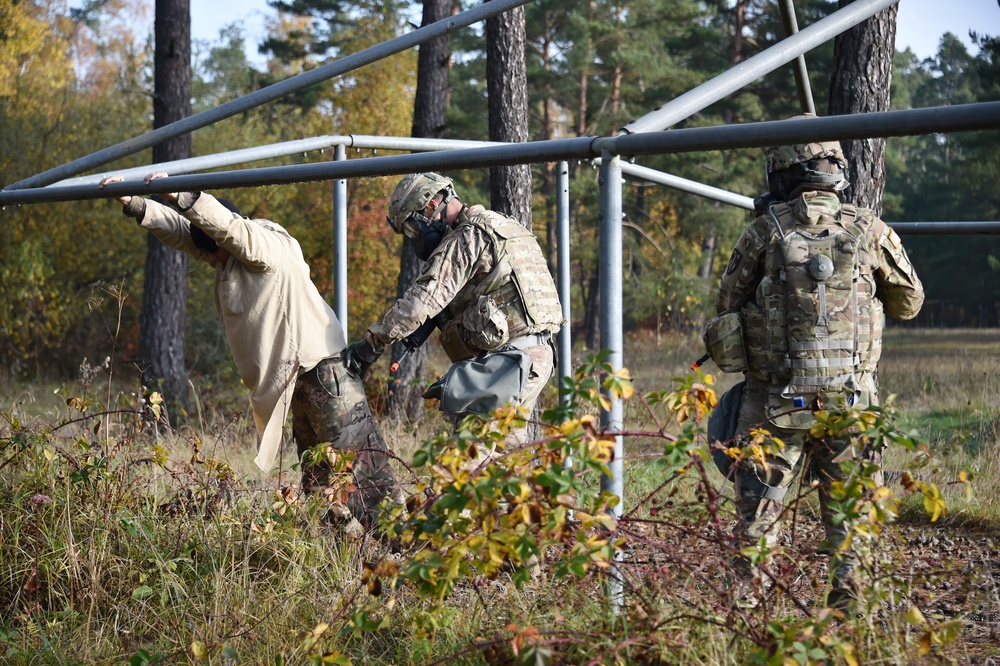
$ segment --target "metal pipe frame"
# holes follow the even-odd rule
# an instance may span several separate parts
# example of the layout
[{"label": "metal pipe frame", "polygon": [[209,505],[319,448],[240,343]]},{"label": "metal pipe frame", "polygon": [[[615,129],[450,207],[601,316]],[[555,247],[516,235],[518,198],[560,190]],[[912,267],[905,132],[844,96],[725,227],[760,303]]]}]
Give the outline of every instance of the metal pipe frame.
[{"label": "metal pipe frame", "polygon": [[[347,210],[348,204],[347,179],[338,179],[334,181],[333,194],[334,213],[333,222],[333,236],[334,260],[333,264],[334,278],[334,287],[333,308],[342,326],[345,338],[349,337],[348,332],[347,312],[348,301],[347,294],[348,272],[348,240],[347,236],[348,220]],[[345,145],[336,145],[334,159],[337,163],[347,160]]]},{"label": "metal pipe frame", "polygon": [[145,186],[141,179],[112,184],[100,190],[90,184],[0,191],[0,205],[97,199],[126,195],[143,195],[176,191],[279,185],[301,182],[410,173],[429,170],[450,169],[458,170],[540,162],[594,159],[606,151],[611,155],[631,156],[771,146],[808,141],[857,139],[996,129],[1000,127],[1000,101],[806,119],[796,119],[685,129],[608,137],[586,137],[497,145],[414,154],[361,158],[343,162],[306,164],[173,176],[155,180]]},{"label": "metal pipe frame", "polygon": [[19,189],[44,186],[138,152],[169,139],[182,135],[280,98],[297,91],[322,82],[422,44],[454,31],[526,4],[530,0],[490,0],[467,10],[374,46],[289,78],[211,109],[196,114],[37,175],[10,185],[6,189]]},{"label": "metal pipe frame", "polygon": [[[622,195],[622,174],[620,157],[606,153],[602,160],[599,180],[601,204],[598,229],[601,250],[599,262],[600,328],[601,348],[610,352],[606,360],[617,372],[623,365],[623,312],[621,298],[623,284]],[[623,500],[623,438],[615,435],[614,455],[609,465],[611,475],[601,477],[601,489],[609,491]],[[623,429],[623,407],[620,399],[610,398],[611,410],[601,412],[601,424],[606,430],[619,431]],[[611,510],[617,519],[622,515],[622,502]]]},{"label": "metal pipe frame", "polygon": [[321,151],[338,146],[352,147],[358,150],[367,149],[376,150],[380,149],[419,152],[500,145],[504,143],[467,140],[454,140],[375,136],[371,135],[327,135],[318,137],[274,143],[256,147],[223,152],[151,165],[146,165],[67,179],[45,186],[51,188],[68,185],[97,184],[107,176],[118,175],[128,178],[143,178],[151,172],[154,166],[173,175],[186,174],[221,167],[315,151]]},{"label": "metal pipe frame", "polygon": [[[557,182],[556,188],[557,200],[556,206],[557,228],[557,258],[558,288],[564,321],[558,335],[558,363],[560,380],[559,384],[561,388],[564,379],[572,377],[572,343],[570,295],[571,291],[570,256],[570,217],[569,184],[569,164],[565,161],[560,161],[556,166]],[[569,401],[569,396],[560,393],[560,403],[565,407]]]},{"label": "metal pipe frame", "polygon": [[676,98],[637,120],[631,121],[619,131],[626,134],[647,133],[665,129],[689,117],[783,65],[888,7],[899,0],[855,0],[855,1],[760,53],[735,66],[718,76]]},{"label": "metal pipe frame", "polygon": [[[599,260],[600,330],[601,348],[609,352],[606,360],[616,372],[623,367],[623,309],[621,297],[623,285],[622,180],[621,158],[606,151],[602,157],[599,180],[601,205],[599,221],[600,256]],[[616,520],[622,516],[624,500],[624,448],[623,435],[614,435],[613,456],[608,465],[610,475],[601,475],[600,488],[618,497],[618,503],[609,511]],[[609,395],[605,392],[610,401],[610,408],[600,412],[600,421],[604,431],[620,432],[624,426],[624,407],[620,398]],[[609,602],[617,614],[622,605],[624,585],[618,565],[621,556],[617,556],[611,568],[608,583]]]},{"label": "metal pipe frame", "polygon": [[[703,197],[712,200],[749,210],[753,210],[753,198],[741,195],[708,185],[635,164],[623,163],[619,166],[623,174],[627,176]],[[599,165],[601,161],[598,157],[593,161]]]},{"label": "metal pipe frame", "polygon": [[937,221],[933,222],[886,222],[889,226],[900,234],[909,235],[989,235],[1000,234],[1000,221]]},{"label": "metal pipe frame", "polygon": [[[803,112],[815,115],[816,111],[804,55],[800,55],[795,58],[793,70],[801,108]],[[779,6],[783,24],[787,35],[791,36],[799,33],[793,0],[779,0]]]}]

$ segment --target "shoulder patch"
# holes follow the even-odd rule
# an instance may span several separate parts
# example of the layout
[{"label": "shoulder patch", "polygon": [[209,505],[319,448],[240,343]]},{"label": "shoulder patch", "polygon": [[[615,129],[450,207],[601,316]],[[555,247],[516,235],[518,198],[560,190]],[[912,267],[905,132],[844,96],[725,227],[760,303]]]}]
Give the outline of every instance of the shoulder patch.
[{"label": "shoulder patch", "polygon": [[743,254],[738,248],[734,249],[729,262],[727,266],[725,274],[729,275],[736,271],[743,259]]},{"label": "shoulder patch", "polygon": [[895,231],[890,227],[888,227],[889,229],[888,239],[895,249],[899,249],[901,246],[901,240]]}]

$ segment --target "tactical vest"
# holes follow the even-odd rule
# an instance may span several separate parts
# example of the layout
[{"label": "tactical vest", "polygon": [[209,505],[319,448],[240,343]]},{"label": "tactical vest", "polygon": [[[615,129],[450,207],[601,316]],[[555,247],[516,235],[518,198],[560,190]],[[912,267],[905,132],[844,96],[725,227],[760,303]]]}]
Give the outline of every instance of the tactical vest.
[{"label": "tactical vest", "polygon": [[563,321],[561,306],[556,288],[536,238],[530,231],[512,219],[489,210],[466,215],[463,222],[478,227],[492,240],[494,265],[492,271],[478,284],[474,293],[478,297],[489,297],[506,316],[510,340],[524,335],[558,331]]},{"label": "tactical vest", "polygon": [[880,356],[882,305],[874,296],[874,271],[878,261],[871,251],[864,218],[859,223],[857,208],[844,205],[836,216],[821,214],[815,223],[798,219],[786,203],[771,205],[765,217],[769,233],[764,276],[757,289],[755,301],[743,306],[742,315],[749,374],[779,387],[781,398],[790,399],[802,396],[807,405],[815,394],[841,393],[854,394],[863,390],[859,375],[874,370]]},{"label": "tactical vest", "polygon": [[493,269],[470,290],[463,290],[447,308],[451,319],[442,329],[440,337],[441,344],[453,362],[473,356],[480,352],[498,349],[509,341],[526,335],[557,332],[563,321],[559,296],[537,240],[533,234],[512,219],[477,206],[461,218],[460,225],[471,225],[481,230],[489,240],[493,255]]}]

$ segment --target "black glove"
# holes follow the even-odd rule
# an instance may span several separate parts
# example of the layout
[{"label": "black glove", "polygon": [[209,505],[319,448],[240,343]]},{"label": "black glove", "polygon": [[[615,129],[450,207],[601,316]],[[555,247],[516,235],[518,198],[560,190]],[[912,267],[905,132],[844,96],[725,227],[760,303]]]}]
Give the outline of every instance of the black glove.
[{"label": "black glove", "polygon": [[342,353],[342,358],[344,366],[349,373],[363,380],[367,374],[371,366],[378,360],[382,353],[381,351],[376,351],[364,337],[345,348]]}]

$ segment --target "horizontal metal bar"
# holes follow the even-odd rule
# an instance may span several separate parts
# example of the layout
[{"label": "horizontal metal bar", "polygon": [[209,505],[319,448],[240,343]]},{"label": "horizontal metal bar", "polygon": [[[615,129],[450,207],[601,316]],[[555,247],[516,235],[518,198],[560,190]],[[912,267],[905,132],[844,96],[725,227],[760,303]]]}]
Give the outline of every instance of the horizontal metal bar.
[{"label": "horizontal metal bar", "polygon": [[96,184],[109,175],[118,175],[128,179],[140,179],[155,171],[164,171],[170,174],[183,174],[249,162],[327,149],[350,142],[350,136],[323,136],[283,142],[155,164],[142,166],[67,179],[47,186],[49,188],[69,185]]},{"label": "horizontal metal bar", "polygon": [[899,0],[854,0],[853,2],[758,54],[736,65],[725,72],[677,97],[648,114],[627,124],[620,132],[635,134],[663,130],[695,114],[743,87],[793,60],[797,57],[892,5]]},{"label": "horizontal metal bar", "polygon": [[579,159],[594,159],[606,148],[612,154],[630,155],[661,154],[767,146],[806,141],[880,137],[1000,128],[1000,102],[981,103],[875,113],[685,129],[606,138],[584,137],[501,145],[419,154],[382,156],[349,160],[345,163],[322,163],[262,168],[164,178],[145,186],[139,181],[118,182],[101,191],[90,185],[0,192],[0,205],[94,199],[125,194],[147,194],[174,191],[279,185],[299,182],[410,173],[428,170],[456,170]]},{"label": "horizontal metal bar", "polygon": [[367,135],[351,135],[352,142],[346,145],[359,149],[380,149],[419,152],[507,145],[503,142],[428,138],[408,137],[387,137]]},{"label": "horizontal metal bar", "polygon": [[378,149],[408,151],[425,151],[503,145],[502,143],[465,140],[452,140],[428,138],[388,137],[365,135],[327,135],[318,137],[281,142],[243,149],[113,171],[67,179],[45,187],[86,184],[97,184],[104,178],[111,175],[123,176],[126,180],[143,178],[154,171],[163,171],[172,175],[186,174],[205,170],[326,149],[341,145],[358,149]]},{"label": "horizontal metal bar", "polygon": [[303,182],[411,173],[431,170],[484,168],[490,166],[556,161],[565,155],[567,159],[589,159],[593,157],[593,137],[501,145],[479,148],[353,159],[342,162],[325,162],[176,176],[154,180],[145,186],[141,179],[116,183],[99,190],[93,185],[79,185],[6,191],[0,191],[0,205],[98,199],[124,195],[145,195],[168,192],[293,184]]},{"label": "horizontal metal bar", "polygon": [[886,222],[890,227],[902,235],[993,235],[1000,234],[1000,221],[939,221],[937,222]]},{"label": "horizontal metal bar", "polygon": [[[730,192],[725,190],[649,168],[638,165],[621,162],[620,167],[623,174],[674,189],[749,210],[754,207],[752,198]],[[596,159],[596,163],[600,164],[600,159]]]},{"label": "horizontal metal bar", "polygon": [[417,29],[403,35],[297,75],[213,108],[188,117],[152,131],[10,185],[4,189],[10,190],[44,186],[103,165],[112,161],[135,153],[174,137],[179,136],[285,96],[302,89],[427,42],[443,35],[526,4],[530,0],[490,0],[453,16]]},{"label": "horizontal metal bar", "polygon": [[841,140],[987,130],[1000,128],[1000,102],[982,102],[978,103],[872,113],[785,120],[674,130],[627,135],[599,140],[599,147],[608,147],[611,152],[625,156],[676,153],[783,145],[810,141]]}]

